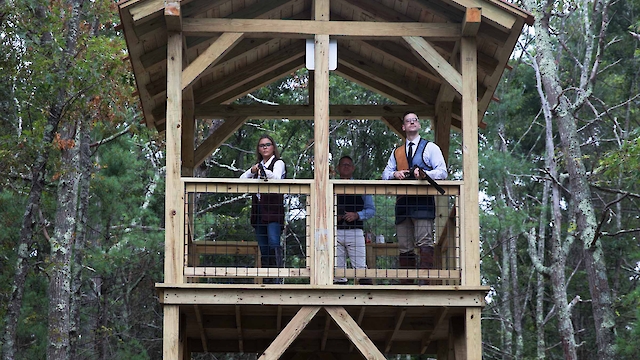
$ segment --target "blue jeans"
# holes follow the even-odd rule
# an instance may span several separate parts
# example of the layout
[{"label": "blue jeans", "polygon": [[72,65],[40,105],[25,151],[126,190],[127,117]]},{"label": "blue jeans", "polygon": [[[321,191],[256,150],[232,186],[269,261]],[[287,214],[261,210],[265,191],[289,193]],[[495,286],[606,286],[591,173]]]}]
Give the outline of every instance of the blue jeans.
[{"label": "blue jeans", "polygon": [[281,225],[277,221],[265,224],[261,223],[255,227],[257,241],[260,249],[261,257],[262,267],[275,267],[282,266],[282,264],[277,264],[276,252],[280,250],[280,243]]}]

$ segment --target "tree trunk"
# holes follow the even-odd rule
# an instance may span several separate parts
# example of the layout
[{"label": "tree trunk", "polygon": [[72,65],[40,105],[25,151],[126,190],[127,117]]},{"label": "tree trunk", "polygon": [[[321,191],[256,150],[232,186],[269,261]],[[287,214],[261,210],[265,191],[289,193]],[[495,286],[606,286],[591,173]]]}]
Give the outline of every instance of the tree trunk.
[{"label": "tree trunk", "polygon": [[71,306],[71,264],[75,240],[79,175],[79,167],[78,134],[75,124],[67,123],[63,127],[61,144],[69,144],[61,149],[61,158],[60,179],[57,189],[57,204],[54,233],[50,240],[51,252],[49,271],[49,323],[47,355],[47,360],[65,360],[70,358],[70,344],[71,322],[70,318]]},{"label": "tree trunk", "polygon": [[[543,274],[538,272],[536,276],[536,297],[535,312],[536,334],[536,358],[539,360],[545,359],[545,350],[546,345],[545,340],[545,332],[544,328],[545,324],[544,309],[545,287],[546,282]],[[547,209],[550,192],[551,183],[548,181],[544,184],[541,208],[540,221],[539,223],[537,251],[538,256],[544,264],[545,253],[546,235],[545,229],[548,222]],[[548,155],[546,158],[549,159]]]},{"label": "tree trunk", "polygon": [[500,240],[502,250],[501,273],[502,278],[500,291],[502,294],[502,300],[500,308],[502,321],[502,337],[503,341],[502,348],[502,360],[509,360],[513,359],[513,345],[512,341],[513,337],[513,317],[512,310],[513,294],[511,286],[510,255],[508,243],[509,232],[506,236],[502,236],[499,240]]},{"label": "tree trunk", "polygon": [[80,171],[78,209],[78,220],[76,236],[73,255],[74,255],[72,271],[70,321],[70,359],[76,359],[78,351],[78,341],[80,336],[86,335],[89,340],[88,334],[82,331],[80,320],[80,311],[82,303],[82,267],[85,249],[87,229],[87,222],[89,202],[89,190],[91,171],[91,154],[89,146],[90,142],[90,122],[87,116],[79,126],[80,130],[79,157],[79,167]]}]

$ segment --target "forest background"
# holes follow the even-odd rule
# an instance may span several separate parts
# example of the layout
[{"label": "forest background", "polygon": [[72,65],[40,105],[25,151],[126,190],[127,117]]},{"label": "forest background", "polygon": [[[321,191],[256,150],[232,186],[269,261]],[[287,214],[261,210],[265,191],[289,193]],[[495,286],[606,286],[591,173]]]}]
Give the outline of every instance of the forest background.
[{"label": "forest background", "polygon": [[[164,178],[163,135],[144,128],[114,0],[0,1],[0,297],[1,359],[159,359],[162,352],[162,314],[153,285],[162,281]],[[640,84],[640,1],[554,1],[526,0],[516,3],[534,15],[535,25],[525,28],[493,103],[484,118],[488,126],[480,131],[481,253],[483,283],[492,286],[483,316],[484,359],[635,359],[640,352],[640,245]],[[236,177],[252,164],[257,137],[269,132],[278,141],[291,178],[311,178],[313,122],[251,120],[223,144],[197,171],[199,176]],[[379,121],[347,120],[331,122],[331,153],[352,155],[358,169],[356,178],[378,179],[398,137]],[[308,72],[303,70],[237,101],[244,103],[306,104]],[[332,74],[329,94],[332,104],[382,104],[390,101]],[[460,163],[460,139],[452,135],[450,174]],[[202,139],[222,121],[198,122],[197,135]]]}]

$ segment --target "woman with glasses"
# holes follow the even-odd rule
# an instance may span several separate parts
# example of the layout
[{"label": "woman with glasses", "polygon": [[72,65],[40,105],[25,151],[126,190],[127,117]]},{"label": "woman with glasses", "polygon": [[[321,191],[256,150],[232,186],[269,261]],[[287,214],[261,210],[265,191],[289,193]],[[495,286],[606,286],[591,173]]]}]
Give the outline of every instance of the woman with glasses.
[{"label": "woman with glasses", "polygon": [[[259,194],[252,196],[251,223],[255,230],[258,244],[260,248],[262,267],[283,267],[283,254],[280,237],[284,220],[284,202],[283,194]],[[275,142],[271,136],[265,134],[260,137],[256,149],[257,158],[255,164],[241,175],[240,179],[284,179],[286,175],[286,169],[284,161],[280,159],[278,150]],[[283,279],[265,279],[264,283],[272,283],[281,284]]]}]

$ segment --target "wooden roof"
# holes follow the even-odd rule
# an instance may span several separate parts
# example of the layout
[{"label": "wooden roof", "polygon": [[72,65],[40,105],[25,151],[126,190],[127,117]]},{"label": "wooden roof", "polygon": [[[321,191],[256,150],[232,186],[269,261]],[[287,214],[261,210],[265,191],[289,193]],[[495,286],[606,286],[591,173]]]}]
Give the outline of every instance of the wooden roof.
[{"label": "wooden roof", "polygon": [[[338,43],[338,65],[335,73],[385,96],[400,105],[407,104],[419,109],[420,117],[434,117],[439,103],[451,103],[451,126],[460,128],[461,108],[459,61],[459,44],[461,36],[477,33],[478,57],[478,106],[480,123],[525,22],[533,21],[529,14],[501,0],[330,0],[330,22],[312,21],[313,0],[123,0],[118,4],[146,124],[163,132],[165,126],[167,43],[168,32],[183,32],[185,51],[182,79],[184,101],[188,101],[196,119],[238,117],[240,109],[226,105],[305,66],[305,40],[313,38],[314,34],[327,34]],[[398,117],[402,108],[330,108],[331,117],[367,118],[376,112],[378,117]],[[312,118],[313,110],[308,108],[282,109],[275,116]],[[242,109],[242,117],[259,117],[264,108]],[[481,14],[481,20],[473,21],[474,14]],[[392,128],[400,125],[387,120]]]}]

